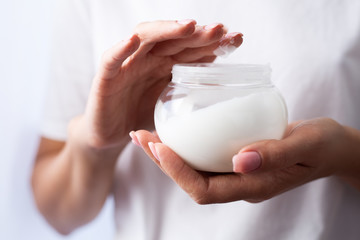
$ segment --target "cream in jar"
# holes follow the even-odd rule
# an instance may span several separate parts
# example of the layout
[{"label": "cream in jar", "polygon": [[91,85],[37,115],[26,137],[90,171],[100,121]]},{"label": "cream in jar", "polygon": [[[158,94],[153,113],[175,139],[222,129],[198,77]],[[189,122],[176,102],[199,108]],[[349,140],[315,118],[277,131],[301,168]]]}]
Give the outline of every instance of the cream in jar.
[{"label": "cream in jar", "polygon": [[210,64],[185,64],[173,66],[173,80],[160,96],[155,109],[155,127],[162,142],[168,146],[193,168],[198,170],[214,172],[232,172],[232,158],[242,147],[257,141],[267,139],[279,139],[283,136],[287,123],[287,112],[285,103],[279,92],[270,82],[270,67],[266,65],[232,65]]}]

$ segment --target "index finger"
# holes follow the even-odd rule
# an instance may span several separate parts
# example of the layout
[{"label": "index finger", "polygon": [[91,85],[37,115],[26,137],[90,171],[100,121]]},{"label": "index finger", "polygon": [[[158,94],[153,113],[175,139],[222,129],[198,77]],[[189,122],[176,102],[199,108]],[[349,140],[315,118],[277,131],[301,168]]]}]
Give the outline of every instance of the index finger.
[{"label": "index finger", "polygon": [[103,54],[102,59],[98,73],[97,72],[98,79],[102,79],[107,80],[112,78],[118,74],[121,66],[126,59],[138,49],[140,42],[139,37],[135,34],[128,39],[120,42],[108,50]]},{"label": "index finger", "polygon": [[139,49],[137,54],[141,55],[150,51],[157,42],[161,42],[166,40],[183,38],[191,35],[195,30],[196,21],[191,19],[186,20],[172,21],[163,21],[145,22],[141,23],[135,28],[134,32],[139,36],[141,41],[141,45]]}]

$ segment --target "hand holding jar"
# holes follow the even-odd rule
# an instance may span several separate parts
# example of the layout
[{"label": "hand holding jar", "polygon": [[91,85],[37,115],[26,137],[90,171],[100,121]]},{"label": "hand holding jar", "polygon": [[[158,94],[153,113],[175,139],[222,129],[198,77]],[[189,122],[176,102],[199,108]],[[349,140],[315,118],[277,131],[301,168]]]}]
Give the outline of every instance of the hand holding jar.
[{"label": "hand holding jar", "polygon": [[[189,80],[187,74],[177,74],[177,68],[186,66],[175,66],[173,81],[164,92],[158,102],[155,113],[157,135],[143,130],[131,133],[134,142],[142,147],[158,166],[196,201],[201,204],[216,203],[244,200],[251,202],[263,201],[310,181],[332,175],[337,175],[360,189],[360,152],[358,146],[360,142],[360,131],[339,124],[332,119],[322,118],[295,122],[287,125],[286,107],[280,95],[270,83],[265,66],[241,65],[242,71],[247,73],[233,79],[228,77],[236,71],[228,66],[226,72],[219,72],[218,65],[202,65],[216,70],[215,79],[201,77],[204,72],[191,72],[197,76]],[[211,114],[212,110],[219,114]]]}]

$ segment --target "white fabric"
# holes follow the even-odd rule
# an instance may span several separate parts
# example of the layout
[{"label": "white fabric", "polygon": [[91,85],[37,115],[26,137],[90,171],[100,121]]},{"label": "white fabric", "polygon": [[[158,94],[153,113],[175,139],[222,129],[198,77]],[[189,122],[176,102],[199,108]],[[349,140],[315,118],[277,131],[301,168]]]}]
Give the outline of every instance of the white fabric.
[{"label": "white fabric", "polygon": [[[244,63],[271,63],[273,70],[273,81],[282,93],[288,105],[289,121],[325,116],[333,118],[341,123],[360,129],[360,112],[358,106],[360,97],[360,2],[348,0],[306,0],[302,1],[290,0],[263,1],[257,0],[224,0],[220,1],[190,0],[173,1],[159,0],[134,0],[130,1],[110,0],[62,0],[55,32],[53,59],[53,84],[50,92],[43,134],[54,139],[65,140],[68,121],[74,116],[83,113],[91,81],[103,51],[130,35],[137,22],[161,19],[196,19],[200,25],[216,22],[225,23],[230,31],[241,31],[244,35],[244,44],[228,58],[218,61]],[[307,239],[358,239],[360,235],[360,193],[333,177],[317,180],[259,204],[251,204],[240,201],[232,203],[202,206],[196,204],[149,160],[139,148],[129,145],[120,157],[115,181],[116,221],[118,239]]]}]

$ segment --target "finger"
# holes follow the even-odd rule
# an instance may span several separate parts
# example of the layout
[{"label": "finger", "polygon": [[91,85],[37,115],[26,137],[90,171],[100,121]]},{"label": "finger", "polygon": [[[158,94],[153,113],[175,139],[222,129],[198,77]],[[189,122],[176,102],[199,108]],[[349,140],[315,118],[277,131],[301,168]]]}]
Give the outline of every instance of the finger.
[{"label": "finger", "polygon": [[175,39],[162,42],[158,43],[151,51],[155,56],[168,56],[173,55],[182,51],[186,48],[195,48],[210,45],[215,42],[220,40],[223,35],[225,31],[224,27],[221,23],[212,24],[207,26],[196,26],[195,32],[190,36],[185,38],[179,39]]},{"label": "finger", "polygon": [[141,42],[141,46],[138,51],[136,55],[141,55],[145,54],[153,48],[156,43],[172,39],[177,39],[186,37],[191,35],[195,30],[196,21],[189,19],[190,20],[170,21],[162,21],[148,22],[140,23],[135,29],[135,33],[140,36]]},{"label": "finger", "polygon": [[219,43],[216,42],[208,46],[196,48],[187,48],[182,51],[178,53],[171,57],[176,61],[179,62],[197,62],[195,61],[204,57],[215,56],[214,51],[218,48],[219,44]]},{"label": "finger", "polygon": [[[153,143],[152,148],[152,155],[159,159],[158,163],[163,171],[177,183],[184,191],[188,193],[193,200],[200,204],[219,203],[241,200],[245,200],[251,202],[259,202],[270,198],[288,190],[310,181],[312,176],[311,171],[305,167],[297,165],[290,167],[285,170],[281,170],[245,175],[231,173],[221,174],[212,174],[196,171],[190,167],[175,153],[168,147],[161,143]],[[149,139],[154,139],[151,135]]]},{"label": "finger", "polygon": [[217,54],[216,50],[217,50],[221,45],[222,49],[228,48],[226,49],[235,49],[241,45],[243,41],[241,33],[230,33],[225,35],[224,35],[221,40],[207,46],[196,48],[188,48],[180,52],[172,57],[174,60],[181,62],[193,62],[204,57],[209,56],[216,56]]},{"label": "finger", "polygon": [[[297,124],[293,129],[298,129],[295,131],[288,130],[288,136],[281,140],[271,140],[261,141],[250,145],[242,149],[233,159],[234,170],[235,172],[248,173],[256,170],[256,172],[272,171],[280,169],[284,169],[297,164],[302,164],[309,159],[316,158],[316,153],[321,147],[322,142],[321,137],[316,131],[316,129],[308,127],[301,127],[301,131]],[[306,167],[315,167],[316,163],[314,166],[309,165]]]},{"label": "finger", "polygon": [[[226,200],[228,201],[237,200],[245,200],[251,202],[260,202],[271,198],[313,180],[313,170],[299,165],[295,165],[288,168],[269,172],[258,172],[251,174],[242,174],[240,179],[236,180],[233,180],[231,184],[227,181],[219,182],[216,195],[223,194],[225,197],[228,193]],[[228,189],[226,189],[226,184],[227,182]]]},{"label": "finger", "polygon": [[171,149],[165,145],[161,143],[154,143],[154,149],[159,160],[161,166],[164,172],[171,178],[186,192],[193,198],[197,201],[197,197],[201,195],[201,193],[207,192],[208,185],[206,179],[200,173],[193,169],[189,166],[175,153]]},{"label": "finger", "polygon": [[142,147],[146,154],[160,167],[159,160],[158,162],[157,158],[152,152],[150,148],[149,143],[156,143],[161,142],[157,134],[153,134],[145,130],[139,130],[135,132],[132,131],[130,134],[134,143],[139,146]]},{"label": "finger", "polygon": [[216,57],[217,56],[206,56],[199,59],[195,59],[197,60],[192,61],[192,63],[210,63],[215,61]]},{"label": "finger", "polygon": [[122,63],[132,54],[138,49],[140,43],[140,39],[137,35],[133,35],[127,40],[122,41],[117,44],[105,52],[102,59],[98,73],[98,79],[110,79],[119,73]]},{"label": "finger", "polygon": [[297,164],[286,169],[272,171],[270,172],[258,172],[251,174],[223,174],[211,176],[207,179],[208,185],[206,192],[197,192],[193,195],[197,195],[197,199],[200,199],[202,204],[215,203],[221,203],[241,200],[245,200],[251,202],[260,202],[271,198],[284,192],[294,188],[312,180],[313,180],[313,170]]},{"label": "finger", "polygon": [[283,138],[288,137],[295,129],[296,131],[296,128],[302,124],[299,124],[305,121],[303,120],[299,120],[297,121],[296,121],[289,123],[285,131]]},{"label": "finger", "polygon": [[237,32],[233,32],[225,35],[220,42],[220,43],[217,49],[213,51],[216,56],[226,56],[233,52],[234,51],[242,44],[243,40],[243,34]]},{"label": "finger", "polygon": [[[156,156],[157,163],[163,171],[198,203],[201,204],[216,203],[240,200],[239,197],[245,196],[249,193],[239,190],[239,184],[233,184],[237,181],[240,184],[239,176],[232,174],[225,174],[215,175],[196,171],[186,164],[180,157],[164,144],[160,143],[152,143],[152,156]],[[148,140],[154,139],[151,135]],[[143,134],[144,141],[146,138],[145,134]],[[239,192],[244,195],[239,196]]]},{"label": "finger", "polygon": [[304,183],[311,180],[311,171],[303,166],[293,166],[285,170],[279,170],[272,172],[259,173],[248,175],[243,175],[231,173],[221,174],[210,174],[196,171],[190,167],[177,155],[170,149],[162,143],[155,143],[154,148],[155,154],[159,160],[162,170],[178,184],[184,191],[188,193],[193,200],[200,204],[219,203],[241,200],[245,200],[253,202],[257,202],[265,200]]}]

